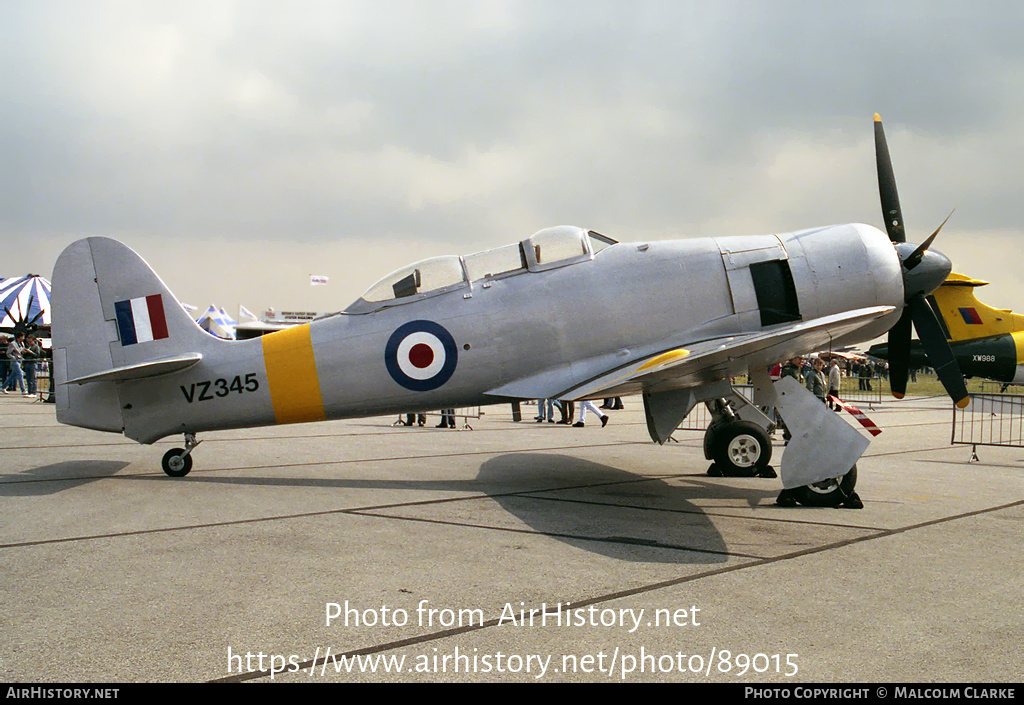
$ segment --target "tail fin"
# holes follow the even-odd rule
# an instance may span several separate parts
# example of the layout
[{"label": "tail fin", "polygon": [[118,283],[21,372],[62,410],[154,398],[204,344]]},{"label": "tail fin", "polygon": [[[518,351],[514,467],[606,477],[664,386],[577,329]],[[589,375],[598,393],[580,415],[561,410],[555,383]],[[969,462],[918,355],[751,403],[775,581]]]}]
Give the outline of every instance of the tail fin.
[{"label": "tail fin", "polygon": [[989,282],[973,279],[961,274],[951,273],[943,284],[933,294],[936,309],[943,320],[949,339],[953,341],[961,341],[1004,334],[1024,330],[1024,316],[1014,313],[1008,309],[1002,310],[996,309],[981,302],[976,298],[974,289]]},{"label": "tail fin", "polygon": [[179,370],[197,363],[214,339],[201,330],[149,266],[132,250],[119,242],[105,238],[87,238],[74,243],[64,250],[55,264],[51,297],[54,376],[56,385],[57,419],[63,423],[106,431],[123,432],[124,425],[116,382]]}]

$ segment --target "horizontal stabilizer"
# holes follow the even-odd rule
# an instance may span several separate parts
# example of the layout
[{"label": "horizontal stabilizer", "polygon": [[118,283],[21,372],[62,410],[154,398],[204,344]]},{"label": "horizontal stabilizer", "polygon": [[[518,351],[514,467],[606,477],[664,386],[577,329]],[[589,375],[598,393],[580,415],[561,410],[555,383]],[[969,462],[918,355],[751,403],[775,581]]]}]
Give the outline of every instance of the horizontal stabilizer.
[{"label": "horizontal stabilizer", "polygon": [[118,367],[108,370],[75,378],[67,381],[66,384],[85,384],[91,382],[108,381],[117,382],[135,380],[180,371],[193,366],[202,360],[202,353],[188,353],[182,355]]}]

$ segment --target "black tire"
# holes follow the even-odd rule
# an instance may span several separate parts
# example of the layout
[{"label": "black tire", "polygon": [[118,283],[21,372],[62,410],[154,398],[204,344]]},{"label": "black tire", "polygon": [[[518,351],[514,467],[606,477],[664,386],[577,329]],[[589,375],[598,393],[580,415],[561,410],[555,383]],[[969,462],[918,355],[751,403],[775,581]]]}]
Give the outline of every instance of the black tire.
[{"label": "black tire", "polygon": [[162,469],[168,476],[175,477],[183,477],[187,475],[192,468],[192,459],[190,454],[183,456],[185,449],[178,448],[174,448],[165,453],[162,459]]},{"label": "black tire", "polygon": [[714,461],[715,441],[717,430],[723,426],[723,424],[712,424],[706,429],[703,441],[703,450],[706,459]]},{"label": "black tire", "polygon": [[750,477],[758,474],[769,464],[772,454],[772,446],[768,434],[759,426],[753,423],[744,421],[733,421],[716,428],[711,439],[711,447],[716,467],[726,476]]},{"label": "black tire", "polygon": [[840,478],[825,481],[793,489],[796,500],[804,506],[819,507],[836,507],[843,503],[854,491],[857,479],[857,468],[855,464],[849,472]]}]

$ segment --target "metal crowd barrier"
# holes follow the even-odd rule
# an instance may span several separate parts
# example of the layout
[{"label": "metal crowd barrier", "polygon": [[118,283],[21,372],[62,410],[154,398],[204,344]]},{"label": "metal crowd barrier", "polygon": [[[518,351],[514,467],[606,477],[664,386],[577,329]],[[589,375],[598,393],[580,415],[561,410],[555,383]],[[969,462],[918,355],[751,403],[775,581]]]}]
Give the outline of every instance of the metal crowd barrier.
[{"label": "metal crowd barrier", "polygon": [[[461,430],[473,430],[470,420],[481,418],[482,414],[481,406],[476,407],[456,408],[453,414],[448,414],[449,417],[461,420]],[[402,425],[406,425],[407,416],[414,416],[414,423],[418,423],[418,417],[422,416],[426,417],[424,425],[443,418],[442,409],[428,412],[420,412],[413,414],[400,414],[392,425],[394,427]]]},{"label": "metal crowd barrier", "polygon": [[40,360],[35,361],[36,369],[36,375],[37,391],[44,396],[48,396],[50,389],[50,359]]},{"label": "metal crowd barrier", "polygon": [[979,460],[975,449],[979,446],[1024,447],[1024,396],[1017,394],[983,394],[971,394],[971,402],[966,409],[953,408],[953,418],[951,444],[973,445],[971,461]]},{"label": "metal crowd barrier", "polygon": [[[882,379],[876,376],[869,378],[862,379],[858,377],[852,376],[841,378],[839,398],[845,401],[867,403],[869,406],[874,403],[882,403]],[[866,382],[869,389],[862,389],[862,382]]]},{"label": "metal crowd barrier", "polygon": [[1013,384],[1006,385],[1000,382],[988,380],[982,380],[980,385],[982,394],[997,394],[1024,395],[1024,386]]}]

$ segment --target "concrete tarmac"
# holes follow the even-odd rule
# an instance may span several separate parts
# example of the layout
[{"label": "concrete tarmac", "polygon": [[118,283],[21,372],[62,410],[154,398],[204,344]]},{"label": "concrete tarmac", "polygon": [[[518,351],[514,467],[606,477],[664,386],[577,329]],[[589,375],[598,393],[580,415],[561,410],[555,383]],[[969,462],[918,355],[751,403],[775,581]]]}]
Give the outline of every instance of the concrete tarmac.
[{"label": "concrete tarmac", "polygon": [[[26,682],[253,681],[716,682],[791,684],[811,682],[1018,682],[1023,629],[1024,448],[978,447],[979,462],[969,463],[971,446],[950,446],[951,407],[947,399],[888,401],[866,412],[884,430],[858,464],[862,510],[775,507],[779,480],[707,477],[700,432],[676,431],[678,442],[659,447],[649,441],[639,398],[629,398],[604,429],[592,418],[585,429],[534,422],[535,406],[523,406],[524,422],[513,423],[508,406],[486,408],[471,431],[438,429],[435,415],[424,428],[392,427],[393,417],[201,434],[191,475],[175,480],[160,471],[160,458],[180,437],[145,447],[116,436],[57,425],[52,406],[8,395],[0,399],[0,561],[0,680]],[[782,456],[781,434],[776,434],[774,466]]]}]

